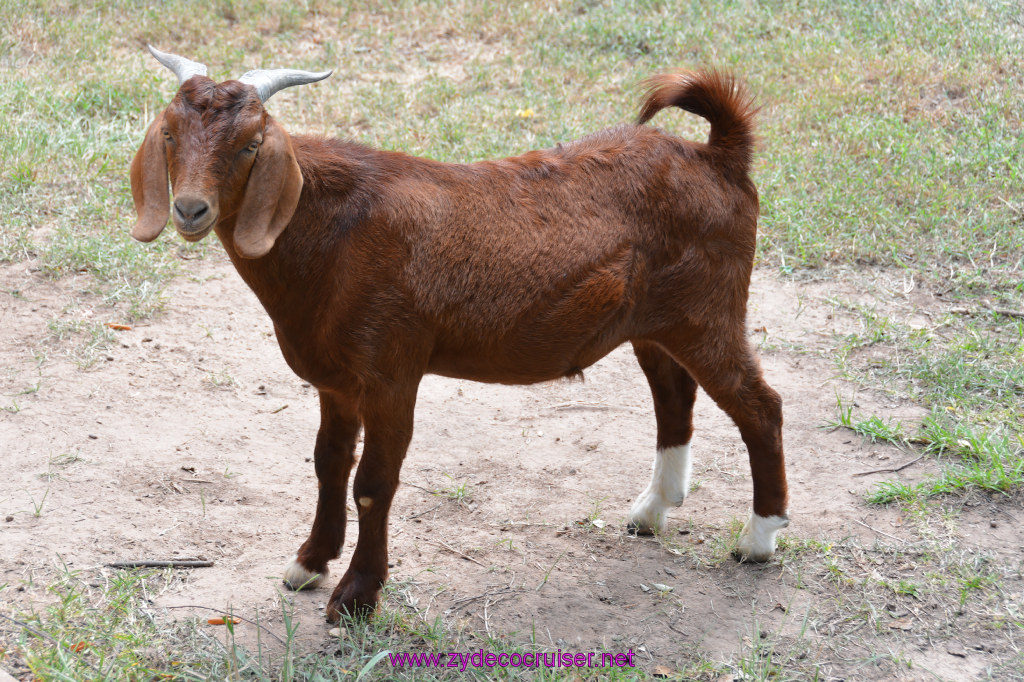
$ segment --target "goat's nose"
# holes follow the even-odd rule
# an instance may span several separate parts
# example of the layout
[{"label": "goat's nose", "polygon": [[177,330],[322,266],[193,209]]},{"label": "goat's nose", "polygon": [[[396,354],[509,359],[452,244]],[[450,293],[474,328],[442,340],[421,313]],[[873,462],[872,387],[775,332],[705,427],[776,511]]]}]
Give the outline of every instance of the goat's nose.
[{"label": "goat's nose", "polygon": [[185,222],[191,223],[201,220],[209,210],[209,204],[203,199],[188,197],[175,198],[174,204],[174,208],[180,219]]}]

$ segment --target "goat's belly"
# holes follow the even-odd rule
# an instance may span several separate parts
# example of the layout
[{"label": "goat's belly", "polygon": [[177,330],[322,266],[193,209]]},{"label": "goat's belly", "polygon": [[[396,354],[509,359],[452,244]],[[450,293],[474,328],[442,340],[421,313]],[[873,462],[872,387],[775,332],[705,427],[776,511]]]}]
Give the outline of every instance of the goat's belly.
[{"label": "goat's belly", "polygon": [[531,384],[565,378],[582,377],[582,371],[609,353],[620,344],[621,340],[578,348],[568,354],[556,344],[539,344],[508,349],[473,350],[447,349],[435,352],[428,367],[428,372],[453,378],[489,383],[497,383],[514,385]]}]

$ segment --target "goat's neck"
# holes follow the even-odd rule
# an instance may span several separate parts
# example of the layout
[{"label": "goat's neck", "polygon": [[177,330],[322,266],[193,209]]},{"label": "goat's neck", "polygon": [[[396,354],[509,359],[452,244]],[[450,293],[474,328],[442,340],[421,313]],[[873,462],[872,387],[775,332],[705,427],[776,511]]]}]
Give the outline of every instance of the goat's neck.
[{"label": "goat's neck", "polygon": [[354,216],[353,204],[366,201],[376,166],[372,159],[374,151],[352,143],[294,135],[292,139],[296,159],[302,171],[304,183],[297,211],[291,223],[282,233],[269,253],[259,259],[245,259],[238,254],[233,245],[235,218],[222,222],[217,228],[218,235],[240,275],[257,296],[276,324],[281,325],[283,320],[293,320],[300,315],[310,315],[338,285],[344,274],[345,231],[354,227],[343,216]]}]

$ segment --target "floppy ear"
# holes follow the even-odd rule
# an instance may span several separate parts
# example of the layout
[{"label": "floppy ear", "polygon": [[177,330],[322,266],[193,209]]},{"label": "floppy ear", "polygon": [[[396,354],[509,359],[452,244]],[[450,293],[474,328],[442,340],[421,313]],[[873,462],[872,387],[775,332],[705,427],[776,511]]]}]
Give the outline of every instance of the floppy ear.
[{"label": "floppy ear", "polygon": [[131,190],[138,219],[131,232],[131,236],[138,241],[149,242],[156,238],[164,228],[169,217],[168,178],[167,164],[162,132],[163,114],[154,119],[142,144],[134,157],[130,169]]},{"label": "floppy ear", "polygon": [[290,142],[290,135],[272,119],[267,127],[248,180],[234,232],[234,244],[241,257],[252,259],[261,257],[270,251],[276,240],[291,221],[298,204],[303,184],[303,179]]}]

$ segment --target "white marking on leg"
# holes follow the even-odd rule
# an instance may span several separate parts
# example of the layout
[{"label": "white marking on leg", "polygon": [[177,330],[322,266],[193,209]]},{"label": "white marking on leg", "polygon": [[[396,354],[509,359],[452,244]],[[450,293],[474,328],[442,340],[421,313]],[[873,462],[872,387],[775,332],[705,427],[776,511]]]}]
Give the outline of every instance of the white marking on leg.
[{"label": "white marking on leg", "polygon": [[319,574],[308,570],[297,560],[294,556],[284,571],[283,580],[288,587],[293,590],[306,589],[313,589],[321,585],[327,576],[327,570]]},{"label": "white marking on leg", "polygon": [[362,496],[357,499],[357,515],[361,517],[361,515],[369,510],[373,503],[373,499],[367,496]]},{"label": "white marking on leg", "polygon": [[751,511],[750,517],[742,530],[735,551],[741,561],[748,561],[761,562],[769,560],[774,554],[776,547],[776,536],[779,530],[789,525],[789,519],[785,516],[776,516],[762,517]]},{"label": "white marking on leg", "polygon": [[630,512],[630,521],[640,532],[652,532],[664,526],[666,512],[669,508],[680,506],[689,492],[692,465],[691,448],[688,444],[658,449],[655,457],[651,482],[635,501]]}]

